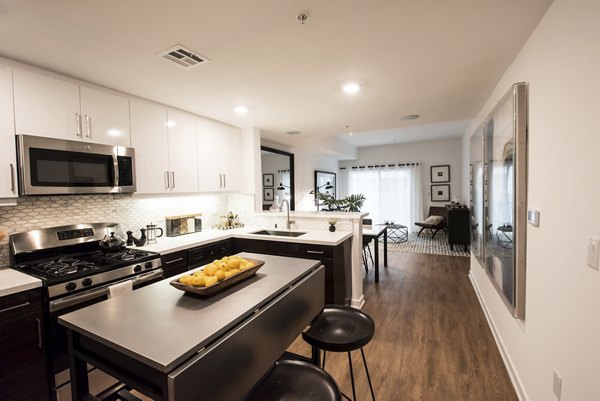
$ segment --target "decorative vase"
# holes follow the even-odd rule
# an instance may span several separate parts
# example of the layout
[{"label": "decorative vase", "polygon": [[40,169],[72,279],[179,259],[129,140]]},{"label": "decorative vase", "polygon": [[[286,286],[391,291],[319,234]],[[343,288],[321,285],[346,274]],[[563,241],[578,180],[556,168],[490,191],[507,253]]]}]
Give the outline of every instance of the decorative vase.
[{"label": "decorative vase", "polygon": [[280,211],[281,206],[279,202],[279,197],[277,194],[275,197],[274,195],[274,200],[270,208],[268,209],[271,211]]},{"label": "decorative vase", "polygon": [[329,227],[329,231],[331,232],[335,232],[336,230],[336,229],[335,225],[330,225]]}]

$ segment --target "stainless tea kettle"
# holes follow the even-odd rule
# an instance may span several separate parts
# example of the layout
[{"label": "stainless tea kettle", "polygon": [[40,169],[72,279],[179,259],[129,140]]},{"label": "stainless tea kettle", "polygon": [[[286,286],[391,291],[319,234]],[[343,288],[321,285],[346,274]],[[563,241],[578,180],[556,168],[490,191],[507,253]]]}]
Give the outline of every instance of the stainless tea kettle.
[{"label": "stainless tea kettle", "polygon": [[106,234],[99,244],[99,248],[103,251],[108,252],[118,252],[124,250],[126,247],[126,241],[113,231],[111,231],[111,227],[112,228],[118,227],[118,224],[110,224],[106,226]]}]

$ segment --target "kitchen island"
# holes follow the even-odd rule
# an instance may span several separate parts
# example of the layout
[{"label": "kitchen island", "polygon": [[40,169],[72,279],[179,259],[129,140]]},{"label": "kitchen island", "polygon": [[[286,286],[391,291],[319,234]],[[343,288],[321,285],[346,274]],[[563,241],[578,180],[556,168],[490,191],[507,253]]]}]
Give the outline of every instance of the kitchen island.
[{"label": "kitchen island", "polygon": [[257,254],[241,253],[242,257],[264,260],[265,264],[255,276],[210,298],[202,298],[186,294],[170,286],[168,279],[119,297],[61,316],[60,323],[68,328],[72,391],[74,400],[89,400],[86,363],[90,363],[155,400],[195,401],[204,399],[214,401],[229,401],[241,399],[272,365],[324,306],[324,272],[319,261]]}]

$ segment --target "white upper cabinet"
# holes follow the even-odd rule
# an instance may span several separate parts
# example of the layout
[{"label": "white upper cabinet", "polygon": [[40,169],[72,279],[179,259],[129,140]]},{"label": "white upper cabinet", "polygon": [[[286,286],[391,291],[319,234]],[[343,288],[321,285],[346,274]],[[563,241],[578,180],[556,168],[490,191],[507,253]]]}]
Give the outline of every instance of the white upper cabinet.
[{"label": "white upper cabinet", "polygon": [[162,105],[135,99],[131,99],[131,145],[135,149],[137,193],[142,194],[175,193],[193,193],[198,192],[198,178],[196,140],[196,116],[177,110],[167,109]]},{"label": "white upper cabinet", "polygon": [[129,101],[126,96],[106,91],[79,85],[69,81],[30,71],[14,68],[14,109],[16,133],[43,136],[113,145],[130,146],[129,121]]},{"label": "white upper cabinet", "polygon": [[241,134],[240,129],[224,124],[202,118],[198,118],[197,123],[199,190],[203,192],[226,191],[232,192],[240,190],[241,186],[240,178],[241,174],[240,149],[241,147]]},{"label": "white upper cabinet", "polygon": [[164,193],[169,190],[169,172],[167,118],[166,109],[160,105],[131,98],[131,144],[135,151],[136,192],[142,194],[151,194]]},{"label": "white upper cabinet", "polygon": [[0,148],[0,198],[15,198],[18,194],[16,171],[16,154],[13,112],[13,91],[12,68],[8,66],[0,64],[0,143],[4,144]]},{"label": "white upper cabinet", "polygon": [[196,116],[177,110],[167,109],[168,124],[168,142],[169,144],[168,153],[170,176],[170,186],[171,192],[180,193],[198,192],[198,157],[196,145]]},{"label": "white upper cabinet", "polygon": [[130,119],[129,100],[127,96],[107,92],[83,86],[80,89],[82,130],[83,140],[89,142],[108,144],[128,147],[131,146],[130,141]]},{"label": "white upper cabinet", "polygon": [[81,140],[79,86],[73,83],[56,79],[27,71],[14,68],[14,79],[15,125],[17,134],[26,134],[73,140]]}]

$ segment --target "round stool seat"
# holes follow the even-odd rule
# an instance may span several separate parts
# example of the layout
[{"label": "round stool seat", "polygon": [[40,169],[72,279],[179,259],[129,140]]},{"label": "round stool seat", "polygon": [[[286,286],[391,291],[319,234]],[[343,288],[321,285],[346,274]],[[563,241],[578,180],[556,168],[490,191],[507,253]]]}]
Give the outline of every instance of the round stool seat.
[{"label": "round stool seat", "polygon": [[302,334],[305,341],[311,345],[325,351],[340,352],[349,352],[363,347],[370,341],[374,334],[375,324],[372,318],[358,309],[347,306],[335,305],[327,305],[324,309],[318,316],[307,331]]},{"label": "round stool seat", "polygon": [[281,360],[276,362],[273,368],[266,378],[256,387],[246,401],[306,401],[310,400],[319,401],[341,401],[341,394],[336,384],[329,374],[310,363],[294,360]]}]

